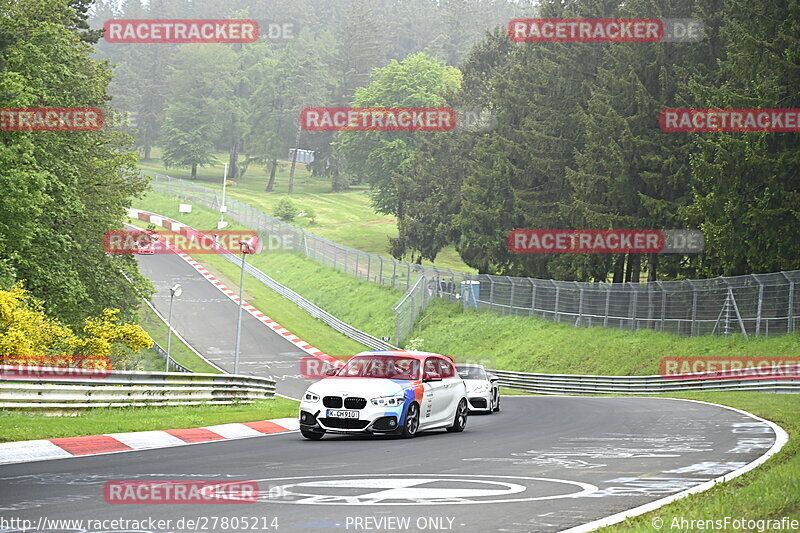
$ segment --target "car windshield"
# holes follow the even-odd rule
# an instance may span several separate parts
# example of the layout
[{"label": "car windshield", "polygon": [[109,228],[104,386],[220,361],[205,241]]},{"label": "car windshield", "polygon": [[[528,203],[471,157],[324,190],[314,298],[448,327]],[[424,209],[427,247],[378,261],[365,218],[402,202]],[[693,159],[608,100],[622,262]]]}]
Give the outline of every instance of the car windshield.
[{"label": "car windshield", "polygon": [[420,379],[420,363],[417,359],[388,356],[372,356],[368,357],[355,357],[349,360],[347,364],[338,371],[336,377],[360,377],[414,380]]},{"label": "car windshield", "polygon": [[459,375],[462,379],[487,379],[486,374],[483,368],[479,367],[465,366],[457,366],[457,370]]}]

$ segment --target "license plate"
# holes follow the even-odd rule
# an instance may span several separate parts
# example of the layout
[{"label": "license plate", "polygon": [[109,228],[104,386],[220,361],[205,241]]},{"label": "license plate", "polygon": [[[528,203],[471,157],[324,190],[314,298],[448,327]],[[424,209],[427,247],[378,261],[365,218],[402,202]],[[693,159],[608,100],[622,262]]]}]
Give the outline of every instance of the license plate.
[{"label": "license plate", "polygon": [[327,416],[330,418],[339,418],[358,419],[359,414],[357,411],[341,410],[330,410],[330,408],[327,412]]}]

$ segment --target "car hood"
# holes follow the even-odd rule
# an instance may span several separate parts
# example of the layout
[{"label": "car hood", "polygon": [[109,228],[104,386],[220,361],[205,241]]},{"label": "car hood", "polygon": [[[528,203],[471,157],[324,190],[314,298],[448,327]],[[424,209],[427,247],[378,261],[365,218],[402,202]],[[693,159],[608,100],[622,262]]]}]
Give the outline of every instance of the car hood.
[{"label": "car hood", "polygon": [[479,379],[463,379],[466,386],[466,391],[471,391],[476,390],[479,386],[491,383],[487,380]]},{"label": "car hood", "polygon": [[330,395],[335,396],[358,396],[366,399],[384,396],[402,395],[406,389],[412,389],[416,381],[411,381],[373,378],[340,378],[333,377],[323,379],[310,386],[308,390],[320,396]]}]

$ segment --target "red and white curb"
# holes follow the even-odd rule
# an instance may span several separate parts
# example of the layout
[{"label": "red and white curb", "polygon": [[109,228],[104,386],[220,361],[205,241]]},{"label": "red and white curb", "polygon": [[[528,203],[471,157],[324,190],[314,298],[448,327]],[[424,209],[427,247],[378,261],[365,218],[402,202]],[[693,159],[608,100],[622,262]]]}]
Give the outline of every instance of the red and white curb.
[{"label": "red and white curb", "polygon": [[[296,336],[246,301],[242,299],[242,308],[262,323],[294,344],[300,349],[313,356],[336,366],[342,364],[339,360],[323,352]],[[171,219],[145,211],[129,208],[127,216],[150,223],[178,233],[194,232],[198,234],[203,233],[187,225]],[[240,297],[219,280],[204,267],[190,256],[182,251],[173,248],[176,254],[184,260],[234,302],[239,305]]]},{"label": "red and white curb", "polygon": [[299,429],[299,422],[297,418],[282,418],[246,423],[232,423],[196,428],[121,433],[0,443],[0,464],[9,464],[76,457],[152,449],[254,437],[295,431]]}]

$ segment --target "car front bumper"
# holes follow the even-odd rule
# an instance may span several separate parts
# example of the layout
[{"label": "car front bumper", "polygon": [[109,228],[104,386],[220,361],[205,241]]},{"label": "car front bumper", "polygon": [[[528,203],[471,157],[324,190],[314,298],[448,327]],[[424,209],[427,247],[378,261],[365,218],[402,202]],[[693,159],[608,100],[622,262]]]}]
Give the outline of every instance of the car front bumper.
[{"label": "car front bumper", "polygon": [[493,394],[491,390],[486,392],[476,393],[467,393],[467,397],[469,405],[469,411],[474,412],[488,412],[492,410]]},{"label": "car front bumper", "polygon": [[336,411],[340,409],[329,409],[323,406],[321,402],[301,402],[299,417],[301,428],[311,430],[321,431],[344,434],[389,434],[398,431],[402,426],[404,419],[404,406],[390,407],[373,406],[368,400],[367,406],[361,409],[352,409],[348,411],[358,411],[358,418],[337,418],[328,416],[328,410]]}]

